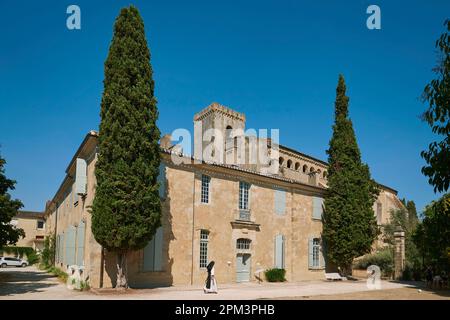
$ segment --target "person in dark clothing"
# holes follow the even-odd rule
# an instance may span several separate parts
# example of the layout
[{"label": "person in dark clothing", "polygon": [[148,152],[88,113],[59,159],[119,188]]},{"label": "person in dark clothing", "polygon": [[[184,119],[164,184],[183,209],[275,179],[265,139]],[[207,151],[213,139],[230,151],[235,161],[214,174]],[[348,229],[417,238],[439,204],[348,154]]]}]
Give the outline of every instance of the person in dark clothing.
[{"label": "person in dark clothing", "polygon": [[204,293],[218,293],[216,279],[215,281],[214,268],[215,263],[216,262],[212,261],[207,265],[207,270],[208,274],[207,278],[205,282]]}]

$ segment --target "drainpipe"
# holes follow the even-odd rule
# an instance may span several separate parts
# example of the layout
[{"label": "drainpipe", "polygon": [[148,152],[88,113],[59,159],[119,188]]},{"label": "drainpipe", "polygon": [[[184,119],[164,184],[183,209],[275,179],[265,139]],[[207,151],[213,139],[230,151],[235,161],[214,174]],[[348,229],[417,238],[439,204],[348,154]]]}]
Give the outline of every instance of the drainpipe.
[{"label": "drainpipe", "polygon": [[191,274],[191,285],[193,285],[194,279],[194,247],[195,227],[195,172],[194,170],[193,179],[193,205],[192,210],[193,208],[192,215],[192,252]]},{"label": "drainpipe", "polygon": [[56,256],[57,252],[56,247],[57,228],[58,220],[58,209],[59,207],[58,202],[52,202],[54,203],[56,207],[55,214],[55,234],[54,232],[55,240],[55,250],[53,260],[54,258],[54,266],[56,263]]}]

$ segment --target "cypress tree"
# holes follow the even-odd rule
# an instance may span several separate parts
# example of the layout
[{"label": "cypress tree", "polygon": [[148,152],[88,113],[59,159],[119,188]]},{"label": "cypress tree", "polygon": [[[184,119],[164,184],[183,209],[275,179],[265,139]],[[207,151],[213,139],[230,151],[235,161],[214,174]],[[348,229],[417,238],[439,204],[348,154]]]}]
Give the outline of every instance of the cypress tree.
[{"label": "cypress tree", "polygon": [[157,180],[160,161],[159,144],[160,132],[156,124],[158,114],[156,100],[154,96],[154,84],[150,62],[150,53],[146,40],[143,22],[137,9],[132,6],[122,9],[115,22],[113,37],[104,67],[104,90],[101,103],[101,120],[99,134],[99,154],[95,172],[97,181],[96,192],[92,208],[92,231],[96,239],[106,250],[117,253],[117,279],[116,288],[127,288],[127,253],[131,250],[141,249],[151,240],[160,224],[161,208]]},{"label": "cypress tree", "polygon": [[372,244],[379,233],[374,212],[372,207],[379,193],[378,186],[371,178],[368,166],[361,161],[361,156],[351,121],[348,114],[348,107],[349,99],[346,95],[346,88],[344,77],[340,75],[336,92],[335,111],[335,122],[333,126],[333,134],[327,151],[329,164],[328,175],[328,188],[324,203],[323,226],[323,237],[327,259],[338,267],[343,274],[351,274],[351,265],[354,258],[370,252]]}]

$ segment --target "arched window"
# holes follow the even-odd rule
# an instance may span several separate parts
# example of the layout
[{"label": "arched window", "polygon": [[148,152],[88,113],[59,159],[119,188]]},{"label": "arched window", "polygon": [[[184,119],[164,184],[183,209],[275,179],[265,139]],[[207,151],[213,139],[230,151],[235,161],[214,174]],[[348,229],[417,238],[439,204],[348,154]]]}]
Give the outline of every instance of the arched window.
[{"label": "arched window", "polygon": [[323,174],[323,178],[326,178],[327,176],[327,171],[324,171]]},{"label": "arched window", "polygon": [[321,170],[319,169],[318,168],[317,172],[320,176],[321,173]]},{"label": "arched window", "polygon": [[315,171],[314,167],[311,167],[310,169],[310,173],[314,173]]},{"label": "arched window", "polygon": [[288,168],[292,168],[292,161],[290,158],[287,162],[287,166]]},{"label": "arched window", "polygon": [[236,245],[236,249],[243,250],[248,250],[250,249],[251,239],[241,238],[237,240]]},{"label": "arched window", "polygon": [[279,157],[279,164],[281,167],[284,163],[284,158],[283,157]]},{"label": "arched window", "polygon": [[294,166],[295,170],[299,170],[300,164],[301,163],[297,162],[295,164],[295,168]]},{"label": "arched window", "polygon": [[302,171],[304,172],[302,173],[306,173],[308,169],[308,166],[305,164],[303,167]]}]

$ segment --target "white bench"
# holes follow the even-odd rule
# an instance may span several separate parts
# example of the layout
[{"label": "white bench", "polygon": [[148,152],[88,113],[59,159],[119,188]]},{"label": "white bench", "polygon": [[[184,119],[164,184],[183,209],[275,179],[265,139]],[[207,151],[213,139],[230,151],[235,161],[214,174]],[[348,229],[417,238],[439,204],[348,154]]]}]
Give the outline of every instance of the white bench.
[{"label": "white bench", "polygon": [[345,277],[340,276],[339,273],[325,273],[325,276],[326,280],[332,280],[330,281],[339,280],[347,280],[347,278]]}]

